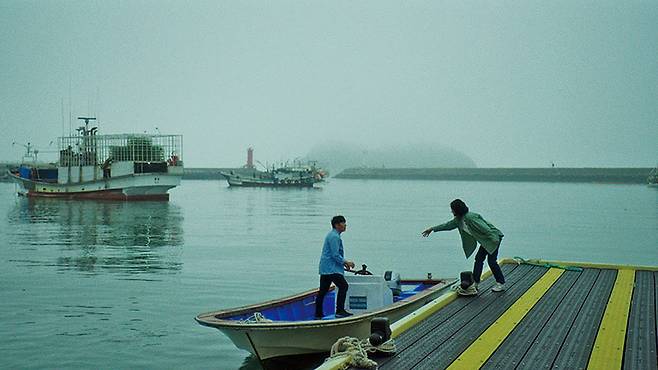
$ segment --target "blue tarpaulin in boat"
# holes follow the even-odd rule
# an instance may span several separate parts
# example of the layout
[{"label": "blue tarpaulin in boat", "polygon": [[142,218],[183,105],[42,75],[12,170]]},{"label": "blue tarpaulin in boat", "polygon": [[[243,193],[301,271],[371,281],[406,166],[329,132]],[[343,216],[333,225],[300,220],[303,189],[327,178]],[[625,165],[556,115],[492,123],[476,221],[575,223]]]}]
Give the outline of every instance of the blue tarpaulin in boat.
[{"label": "blue tarpaulin in boat", "polygon": [[31,177],[31,168],[22,166],[19,169],[19,173],[20,177],[28,179],[32,178]]},{"label": "blue tarpaulin in boat", "polygon": [[37,180],[50,181],[57,180],[58,176],[58,170],[55,168],[45,168],[35,169],[30,167],[24,166],[19,167],[19,173],[20,177],[27,179]]},{"label": "blue tarpaulin in boat", "polygon": [[[316,295],[312,295],[301,300],[290,301],[283,304],[260,310],[259,311],[265,318],[276,321],[302,321],[314,319]],[[393,298],[395,302],[408,298],[432,286],[432,285],[422,283],[415,285],[404,285],[400,295]],[[335,313],[335,307],[336,291],[329,291],[325,297],[323,304],[323,312],[326,317],[332,318]],[[247,319],[253,315],[253,310],[239,315],[233,316],[226,319],[233,320],[243,320]]]}]

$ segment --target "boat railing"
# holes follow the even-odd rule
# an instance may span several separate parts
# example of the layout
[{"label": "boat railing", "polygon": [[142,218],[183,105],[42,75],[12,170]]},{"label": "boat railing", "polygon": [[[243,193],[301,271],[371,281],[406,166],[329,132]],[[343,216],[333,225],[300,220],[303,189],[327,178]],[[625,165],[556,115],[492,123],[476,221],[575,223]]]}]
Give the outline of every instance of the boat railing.
[{"label": "boat railing", "polygon": [[162,162],[170,166],[182,166],[182,135],[120,134],[112,134],[108,135],[83,135],[58,138],[59,156],[59,165],[63,167],[74,166],[107,166],[112,162],[128,161],[137,162]]}]

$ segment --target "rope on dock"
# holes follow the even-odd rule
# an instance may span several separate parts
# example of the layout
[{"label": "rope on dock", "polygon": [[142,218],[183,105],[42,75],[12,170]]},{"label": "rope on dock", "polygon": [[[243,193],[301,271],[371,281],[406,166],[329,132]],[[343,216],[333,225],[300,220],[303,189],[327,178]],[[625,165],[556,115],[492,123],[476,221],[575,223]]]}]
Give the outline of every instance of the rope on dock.
[{"label": "rope on dock", "polygon": [[254,312],[252,315],[245,319],[241,320],[239,320],[239,323],[244,324],[251,324],[262,323],[273,322],[273,320],[271,320],[265,317],[262,313],[258,312]]},{"label": "rope on dock", "polygon": [[376,369],[378,365],[376,362],[368,358],[368,353],[381,352],[390,353],[394,353],[396,350],[395,342],[392,338],[378,346],[371,345],[368,339],[360,340],[357,338],[347,336],[339,339],[332,346],[330,355],[325,361],[338,357],[349,357],[349,361],[343,363],[342,369],[346,369],[350,367],[354,367],[362,369]]},{"label": "rope on dock", "polygon": [[556,268],[563,269],[569,271],[573,271],[580,272],[584,271],[582,267],[563,265],[556,264],[552,263],[540,262],[537,260],[526,260],[520,257],[516,256],[512,258],[520,265],[524,264],[543,267],[550,268]]}]

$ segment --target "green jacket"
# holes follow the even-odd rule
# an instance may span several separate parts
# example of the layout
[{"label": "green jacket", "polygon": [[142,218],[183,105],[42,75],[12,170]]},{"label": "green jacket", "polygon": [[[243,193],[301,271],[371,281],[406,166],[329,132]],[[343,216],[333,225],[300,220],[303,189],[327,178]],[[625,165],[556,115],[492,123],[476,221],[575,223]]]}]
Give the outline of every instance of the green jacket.
[{"label": "green jacket", "polygon": [[460,219],[456,217],[446,223],[435,226],[431,228],[433,232],[458,229],[461,237],[462,245],[466,258],[469,258],[475,250],[478,242],[482,245],[487,252],[491,254],[498,248],[500,239],[505,235],[493,225],[482,218],[479,214],[472,212],[468,212]]}]

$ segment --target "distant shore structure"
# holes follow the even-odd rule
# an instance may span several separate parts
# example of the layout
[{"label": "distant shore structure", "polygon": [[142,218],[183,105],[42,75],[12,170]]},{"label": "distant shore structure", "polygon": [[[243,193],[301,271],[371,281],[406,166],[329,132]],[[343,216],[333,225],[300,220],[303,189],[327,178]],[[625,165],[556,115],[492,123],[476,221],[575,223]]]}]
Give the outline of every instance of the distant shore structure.
[{"label": "distant shore structure", "polygon": [[336,175],[335,178],[350,179],[390,179],[423,180],[466,181],[504,181],[527,182],[564,182],[597,183],[646,184],[646,177],[651,168],[576,168],[552,167],[550,168],[349,168]]},{"label": "distant shore structure", "polygon": [[648,177],[646,181],[647,181],[647,185],[651,187],[658,187],[658,165],[657,167],[652,169],[650,172]]},{"label": "distant shore structure", "polygon": [[245,168],[251,169],[255,168],[254,165],[253,155],[254,149],[251,147],[250,146],[247,150],[247,163],[245,164]]}]

